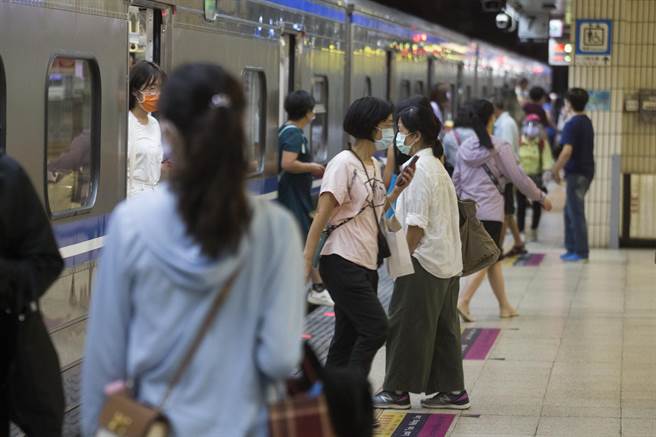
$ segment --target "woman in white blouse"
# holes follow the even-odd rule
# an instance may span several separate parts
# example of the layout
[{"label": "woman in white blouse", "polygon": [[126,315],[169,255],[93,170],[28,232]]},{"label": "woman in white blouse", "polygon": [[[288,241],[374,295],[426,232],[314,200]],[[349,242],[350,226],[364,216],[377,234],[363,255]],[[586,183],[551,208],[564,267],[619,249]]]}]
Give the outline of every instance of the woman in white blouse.
[{"label": "woman in white blouse", "polygon": [[403,109],[398,116],[398,133],[396,137],[396,146],[402,154],[418,156],[413,182],[398,198],[396,215],[405,230],[415,273],[396,279],[389,311],[389,331],[386,356],[386,373],[383,390],[374,397],[375,408],[410,409],[409,393],[436,394],[421,401],[424,408],[468,409],[470,404],[464,385],[459,318],[457,307],[462,260],[457,197],[454,186],[440,159],[443,153],[441,142],[436,139],[442,126],[430,109],[421,105]]},{"label": "woman in white blouse", "polygon": [[160,67],[150,61],[140,61],[131,68],[129,84],[130,91],[129,98],[127,163],[127,195],[130,197],[142,192],[155,190],[160,180],[164,153],[162,145],[160,126],[158,122],[150,113],[157,111],[157,105],[164,74]]}]

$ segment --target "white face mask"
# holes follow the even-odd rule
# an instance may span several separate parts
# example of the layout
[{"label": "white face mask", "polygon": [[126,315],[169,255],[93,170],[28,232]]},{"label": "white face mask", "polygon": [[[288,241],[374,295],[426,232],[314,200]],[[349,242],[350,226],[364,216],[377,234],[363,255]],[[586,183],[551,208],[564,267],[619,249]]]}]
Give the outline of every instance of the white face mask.
[{"label": "white face mask", "polygon": [[397,134],[396,139],[396,146],[398,149],[402,154],[410,156],[412,147],[416,142],[416,141],[411,144],[407,145],[405,143],[406,139],[408,135],[403,133],[399,131]]},{"label": "white face mask", "polygon": [[536,124],[528,124],[528,125],[524,127],[524,134],[529,138],[535,138],[539,136],[541,132],[540,131],[540,126]]},{"label": "white face mask", "polygon": [[391,128],[376,128],[382,131],[382,139],[374,141],[377,150],[385,150],[392,142],[394,138],[394,130]]}]

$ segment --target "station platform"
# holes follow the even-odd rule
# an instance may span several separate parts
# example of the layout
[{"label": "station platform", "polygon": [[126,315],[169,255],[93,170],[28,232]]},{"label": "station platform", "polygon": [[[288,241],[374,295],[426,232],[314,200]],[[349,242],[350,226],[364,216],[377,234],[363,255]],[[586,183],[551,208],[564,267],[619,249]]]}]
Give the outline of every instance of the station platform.
[{"label": "station platform", "polygon": [[[589,264],[568,264],[561,262],[563,187],[551,186],[555,210],[544,214],[539,231],[540,243],[527,243],[529,255],[503,260],[507,292],[511,302],[521,315],[513,319],[499,320],[497,303],[486,281],[472,301],[471,311],[476,323],[462,324],[465,379],[472,409],[460,412],[447,410],[433,411],[421,409],[419,396],[412,396],[412,409],[408,411],[376,411],[382,425],[375,436],[396,437],[551,436],[555,437],[656,436],[656,268],[653,250],[592,250]],[[333,332],[334,314],[331,308],[319,307],[307,316],[305,334],[321,358],[325,359]],[[64,437],[79,436],[79,364],[63,372],[68,407]],[[385,370],[385,351],[383,347],[376,357],[370,378],[374,392],[381,388]],[[379,296],[386,309],[391,298],[393,283],[381,268]]]},{"label": "station platform", "polygon": [[[449,436],[453,437],[494,436],[551,436],[555,437],[656,436],[656,269],[653,250],[592,250],[589,264],[567,264],[558,259],[562,251],[562,187],[555,187],[553,194],[556,199],[554,212],[544,214],[539,233],[541,242],[528,244],[529,256],[504,260],[504,272],[509,298],[521,315],[513,319],[499,320],[497,303],[486,281],[472,301],[471,312],[478,322],[462,324],[465,380],[472,407],[462,412],[443,410],[421,410],[419,396],[411,396],[413,408],[409,411],[377,411],[382,426],[375,436]],[[326,354],[332,331],[331,309],[319,308],[308,317],[307,336],[321,354]],[[377,354],[370,377],[374,391],[381,388],[385,370],[385,348]],[[393,282],[382,272],[379,295],[386,308],[391,297]]]}]

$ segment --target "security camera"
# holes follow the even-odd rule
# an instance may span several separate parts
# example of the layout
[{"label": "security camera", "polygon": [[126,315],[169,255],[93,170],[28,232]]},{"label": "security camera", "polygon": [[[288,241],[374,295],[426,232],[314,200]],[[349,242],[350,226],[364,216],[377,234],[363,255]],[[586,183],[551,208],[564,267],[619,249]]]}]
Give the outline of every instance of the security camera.
[{"label": "security camera", "polygon": [[512,23],[512,19],[508,14],[504,13],[500,13],[496,15],[496,27],[499,29],[504,30],[508,30],[510,27]]},{"label": "security camera", "polygon": [[502,10],[506,5],[506,0],[481,0],[481,3],[483,12],[498,12]]},{"label": "security camera", "polygon": [[497,28],[505,32],[511,33],[517,30],[518,23],[516,18],[506,12],[502,12],[497,15],[495,20]]}]

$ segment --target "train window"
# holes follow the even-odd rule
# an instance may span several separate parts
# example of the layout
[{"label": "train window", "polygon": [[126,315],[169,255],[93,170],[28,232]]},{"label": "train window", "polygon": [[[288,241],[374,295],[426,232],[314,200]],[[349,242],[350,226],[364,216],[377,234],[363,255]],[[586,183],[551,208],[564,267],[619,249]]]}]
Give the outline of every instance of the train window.
[{"label": "train window", "polygon": [[487,86],[483,86],[482,89],[482,96],[480,97],[484,98],[488,98],[488,93],[487,95],[488,90]]},{"label": "train window", "polygon": [[401,81],[400,92],[400,98],[401,100],[406,99],[410,97],[411,89],[411,85],[409,80],[403,80]]},{"label": "train window", "polygon": [[415,82],[414,94],[417,95],[424,95],[424,82],[420,80]]},{"label": "train window", "polygon": [[4,69],[3,63],[0,57],[0,155],[5,154],[6,147],[5,143],[6,133],[6,87]]},{"label": "train window", "polygon": [[450,100],[451,106],[450,111],[451,109],[452,119],[457,113],[458,105],[458,101],[459,97],[457,93],[457,88],[455,84],[451,84],[449,85],[450,93]]},{"label": "train window", "polygon": [[262,70],[248,68],[243,71],[242,78],[247,101],[246,133],[247,139],[247,151],[246,155],[249,165],[249,170],[254,173],[260,173],[263,169],[266,139],[265,137],[266,129],[266,76]]},{"label": "train window", "polygon": [[470,85],[467,85],[466,88],[465,99],[466,97],[466,102],[470,101],[472,97],[472,89]]},{"label": "train window", "polygon": [[372,96],[372,82],[370,77],[366,75],[365,80],[364,89],[364,93],[363,97]]},{"label": "train window", "polygon": [[95,60],[58,56],[51,59],[47,74],[46,113],[46,158],[47,204],[51,215],[69,215],[91,208],[94,204],[98,177],[100,102],[99,70]]},{"label": "train window", "polygon": [[311,148],[313,152],[315,160],[319,162],[326,162],[328,155],[327,145],[328,141],[328,80],[326,76],[315,76],[312,80],[312,95],[316,102],[314,110],[315,114],[315,118],[311,125]]}]

